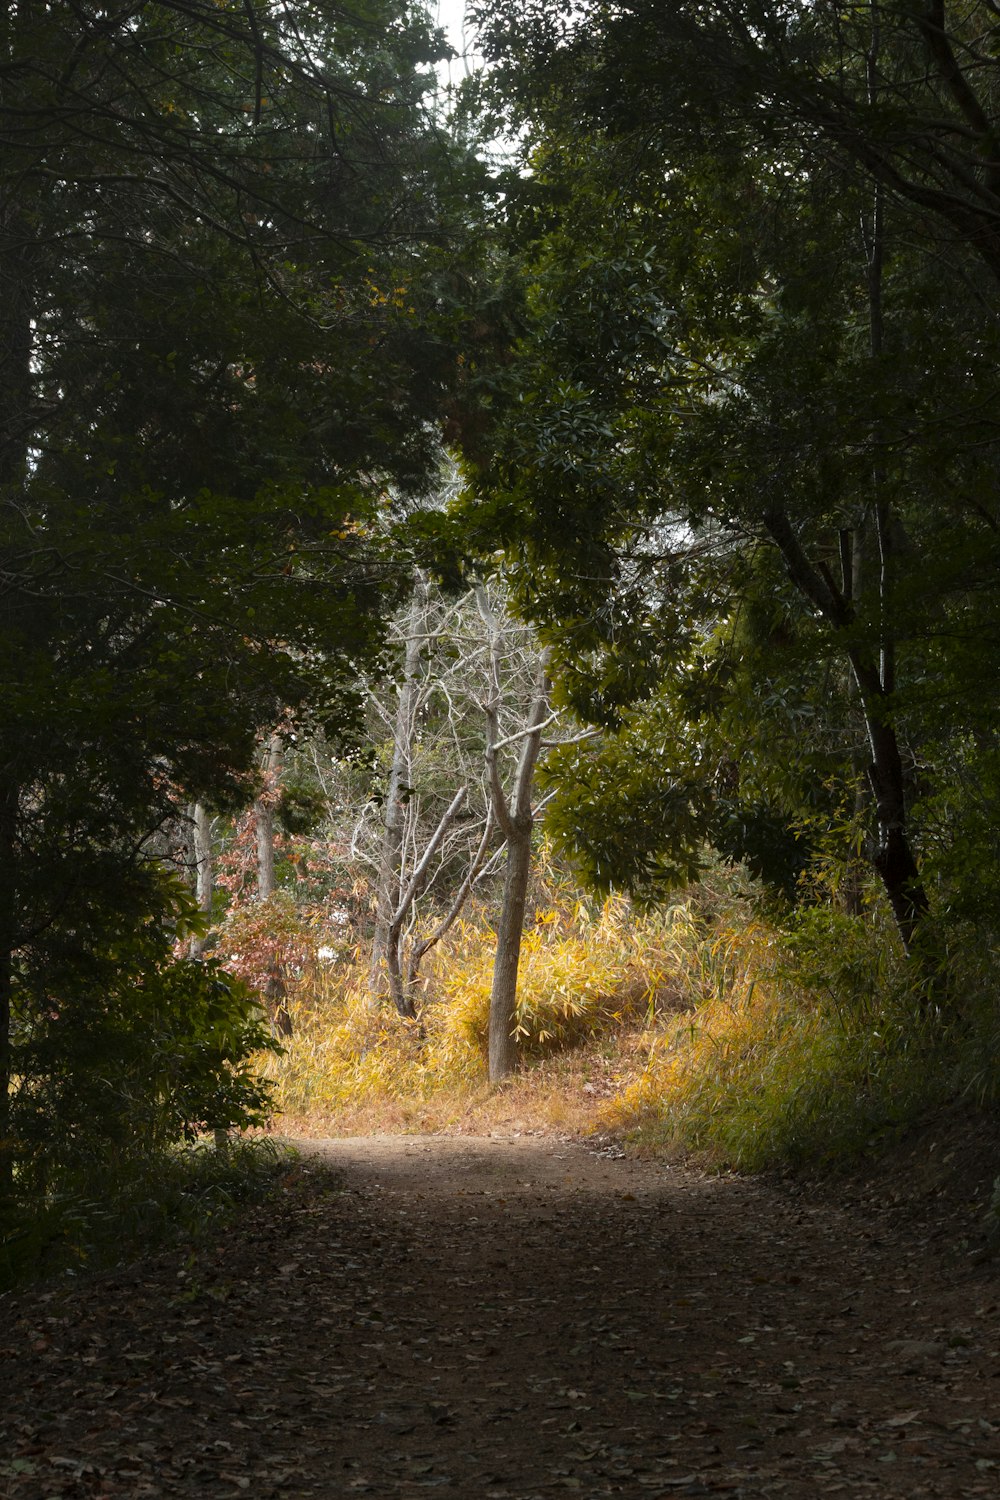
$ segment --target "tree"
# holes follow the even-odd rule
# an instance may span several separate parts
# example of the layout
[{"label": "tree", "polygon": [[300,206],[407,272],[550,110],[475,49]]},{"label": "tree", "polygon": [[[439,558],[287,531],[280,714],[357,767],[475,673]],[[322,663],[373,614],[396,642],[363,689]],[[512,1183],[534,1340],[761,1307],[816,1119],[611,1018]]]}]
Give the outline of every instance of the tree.
[{"label": "tree", "polygon": [[436,454],[433,427],[456,366],[451,331],[437,314],[435,277],[466,214],[464,164],[421,104],[437,44],[420,18],[387,2],[356,16],[327,4],[234,6],[164,0],[127,12],[19,4],[0,22],[0,287],[0,642],[5,682],[0,750],[0,1139],[16,1139],[6,1112],[21,1043],[39,1007],[68,1005],[95,965],[113,967],[126,926],[183,924],[186,905],[177,887],[149,878],[156,829],[192,798],[225,809],[246,801],[259,735],[309,708],[336,735],[347,735],[359,711],[358,665],[383,650],[385,616],[406,576],[388,494],[418,491]]},{"label": "tree", "polygon": [[[499,817],[491,782],[490,736],[501,712],[519,719],[532,702],[534,643],[525,626],[497,625],[503,610],[503,587],[479,582],[455,598],[443,593],[421,571],[401,621],[402,677],[387,702],[373,691],[374,723],[390,733],[388,779],[377,805],[384,807],[377,850],[372,857],[377,871],[376,926],[373,948],[373,987],[377,998],[383,964],[391,998],[403,1016],[416,1016],[415,994],[420,964],[456,921],[470,892],[494,865],[504,840],[495,848],[494,834]],[[365,816],[360,817],[352,842],[355,849],[363,848]],[[426,897],[432,910],[429,919],[418,920],[417,903]],[[484,746],[484,709],[488,719]]]},{"label": "tree", "polygon": [[[805,826],[817,804],[808,778],[840,781],[827,812],[846,797],[873,820],[867,846],[908,949],[930,936],[927,891],[918,874],[921,783],[949,784],[954,749],[996,679],[985,653],[976,678],[961,675],[976,652],[956,648],[956,635],[993,639],[995,601],[986,586],[997,530],[987,492],[999,434],[994,419],[998,368],[991,255],[986,225],[990,168],[975,161],[987,138],[961,126],[960,85],[939,34],[890,6],[829,17],[813,8],[763,10],[755,28],[729,6],[642,6],[500,10],[486,42],[500,68],[493,81],[524,125],[530,174],[514,207],[511,238],[533,283],[530,325],[508,368],[508,401],[498,402],[491,452],[474,456],[484,535],[502,538],[520,564],[524,605],[558,635],[557,670],[581,710],[619,735],[579,756],[610,796],[589,823],[618,806],[607,756],[646,747],[651,776],[634,778],[649,800],[663,793],[670,820],[629,863],[627,823],[616,858],[604,831],[605,877],[623,869],[634,885],[688,867],[699,832],[729,841],[763,791],[762,811]],[[780,769],[762,731],[776,716],[759,712],[777,674],[795,674],[795,701],[816,703],[815,681],[836,684],[822,709],[825,770],[800,747]],[[671,734],[672,767],[655,754],[668,703],[697,728],[697,755]],[[951,700],[929,742],[925,709],[930,660],[950,663],[940,680]],[[747,641],[746,616],[780,615],[794,651]],[[867,740],[867,797],[858,782],[858,732]],[[762,548],[779,556],[785,576],[759,564]],[[970,37],[963,11],[946,45]],[[912,66],[923,48],[934,63],[919,77]]]},{"label": "tree", "polygon": [[[256,850],[257,883],[256,900],[264,905],[271,901],[277,889],[275,866],[275,803],[279,794],[282,755],[282,742],[279,734],[275,732],[269,738],[263,756],[263,784],[253,806],[253,816]],[[285,1002],[285,982],[276,950],[271,956],[263,996],[266,1007],[278,1032],[289,1037],[294,1029]]]},{"label": "tree", "polygon": [[[212,818],[204,803],[199,802],[192,805],[190,811],[191,864],[193,868],[195,898],[206,931],[211,921],[214,892],[214,874],[212,832]],[[191,938],[189,953],[190,958],[199,958],[204,951],[205,931],[198,931]]]},{"label": "tree", "polygon": [[661,142],[668,137],[701,154],[707,146],[721,160],[737,161],[745,145],[772,147],[816,168],[833,162],[883,190],[924,234],[929,222],[987,268],[994,279],[1000,272],[1000,241],[997,237],[1000,182],[996,159],[996,16],[988,0],[937,0],[918,10],[897,0],[868,0],[832,11],[765,0],[749,16],[744,6],[725,0],[672,5],[668,14],[653,0],[634,0],[626,6],[595,0],[582,7],[546,0],[528,10],[508,0],[500,5],[473,7],[492,77],[513,120],[534,120],[557,104],[584,127],[622,139],[644,130]]},{"label": "tree", "polygon": [[392,730],[390,767],[386,789],[381,847],[378,859],[375,932],[372,946],[371,987],[374,1000],[380,999],[384,973],[388,974],[393,1001],[402,1014],[413,1016],[412,1003],[403,992],[399,954],[400,928],[413,901],[413,891],[404,911],[400,900],[404,892],[403,853],[407,804],[413,789],[411,763],[417,716],[422,706],[419,685],[422,657],[429,640],[427,613],[429,581],[425,570],[416,569],[403,626],[403,661]]},{"label": "tree", "polygon": [[[530,873],[535,815],[532,804],[534,774],[542,744],[542,731],[553,720],[548,711],[551,686],[548,669],[550,653],[544,649],[539,653],[534,689],[523,728],[508,736],[501,737],[499,659],[503,632],[482,588],[478,590],[478,603],[490,635],[490,687],[484,706],[489,729],[486,758],[490,781],[492,809],[507,845],[502,903],[499,914],[489,1013],[488,1065],[490,1081],[498,1081],[510,1074],[516,1065],[515,1014],[518,969]],[[500,772],[499,752],[510,745],[518,746],[518,758],[510,795],[505,791]]]}]

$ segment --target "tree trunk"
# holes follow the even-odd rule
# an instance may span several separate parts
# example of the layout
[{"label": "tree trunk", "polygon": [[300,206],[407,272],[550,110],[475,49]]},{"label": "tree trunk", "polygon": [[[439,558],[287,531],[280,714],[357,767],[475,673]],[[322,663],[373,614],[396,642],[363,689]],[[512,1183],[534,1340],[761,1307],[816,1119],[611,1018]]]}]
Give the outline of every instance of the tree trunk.
[{"label": "tree trunk", "polygon": [[[868,774],[875,801],[879,840],[872,860],[886,891],[905,952],[913,953],[919,927],[930,908],[908,837],[906,779],[896,733],[886,714],[896,685],[896,656],[894,598],[896,563],[892,516],[884,467],[877,455],[884,449],[879,424],[874,432],[876,456],[872,470],[873,511],[878,549],[878,580],[879,657],[877,667],[852,652],[851,662],[863,705],[872,758]],[[885,189],[881,183],[875,183],[870,221],[863,225],[869,304],[869,347],[873,360],[882,356],[886,337],[883,289],[885,256]],[[881,44],[880,0],[871,0],[871,39],[867,65],[869,102],[874,105],[880,92],[879,67]]]},{"label": "tree trunk", "polygon": [[[211,819],[207,809],[201,801],[194,805],[192,820],[193,824],[196,884],[196,896],[199,909],[208,924],[211,914],[214,888],[211,835]],[[213,1131],[214,1144],[217,1152],[228,1156],[230,1143],[228,1129],[217,1125]],[[192,938],[189,956],[193,959],[200,958],[203,953],[207,934],[199,934]]]},{"label": "tree trunk", "polygon": [[878,670],[852,651],[849,656],[859,690],[872,757],[868,775],[875,803],[878,833],[877,845],[871,860],[886,890],[905,953],[913,953],[918,930],[929,909],[929,903],[910,844],[907,831],[906,776],[895,730],[885,719],[886,699]]},{"label": "tree trunk", "polygon": [[36,250],[29,225],[29,216],[7,190],[0,190],[0,487],[21,485],[27,472],[29,436],[33,428],[32,317],[34,309],[33,266]]},{"label": "tree trunk", "polygon": [[497,942],[491,990],[489,1018],[489,1077],[491,1082],[499,1081],[513,1073],[518,1059],[515,1026],[518,968],[532,855],[532,820],[530,812],[526,819],[520,819],[513,838],[508,834],[507,859],[502,906],[497,928]]},{"label": "tree trunk", "polygon": [[[257,799],[254,806],[257,848],[257,895],[260,902],[269,900],[276,892],[273,793],[280,769],[281,741],[279,736],[272,734],[264,759],[265,784],[264,795]],[[276,952],[272,958],[265,989],[265,1002],[275,1027],[282,1036],[290,1037],[293,1033],[292,1020],[285,1005],[286,987]]]},{"label": "tree trunk", "polygon": [[[871,653],[845,644],[845,653],[857,687],[871,753],[868,775],[874,796],[877,822],[877,846],[871,860],[883,883],[905,952],[912,954],[919,927],[930,908],[908,837],[905,772],[895,730],[890,721],[890,690],[882,680],[885,673],[891,682],[894,671],[893,643],[887,621],[883,620],[877,662]],[[776,507],[765,513],[765,525],[784,558],[790,578],[834,628],[845,632],[854,624],[854,602],[835,582],[828,568],[811,563],[785,511]]]},{"label": "tree trunk", "polygon": [[400,686],[393,737],[392,758],[386,796],[383,832],[379,863],[376,915],[369,982],[371,998],[376,1006],[392,995],[398,1007],[402,986],[398,958],[391,964],[389,957],[390,928],[401,899],[403,883],[402,867],[404,838],[407,822],[407,804],[412,772],[412,740],[425,636],[429,585],[426,573],[416,570],[406,626],[403,679]]},{"label": "tree trunk", "polygon": [[[811,563],[786,513],[776,506],[764,516],[767,528],[782,554],[792,580],[835,630],[847,633],[855,626],[857,601],[876,590],[878,645],[866,648],[845,643],[845,653],[856,684],[871,755],[867,773],[874,800],[878,835],[871,861],[884,886],[905,953],[910,956],[930,907],[908,836],[906,774],[891,714],[896,681],[896,652],[894,610],[895,556],[893,521],[877,426],[867,514],[872,525],[840,537],[841,581],[839,587],[826,565]],[[885,191],[876,183],[869,217],[862,221],[869,314],[869,352],[874,360],[883,353],[885,331],[883,288],[885,251]],[[869,102],[874,103],[880,88],[878,67],[881,42],[881,20],[878,0],[872,0],[868,79]],[[866,558],[864,544],[868,530],[873,529],[878,557]]]},{"label": "tree trunk", "polygon": [[0,790],[0,1206],[13,1195],[13,1159],[11,1106],[12,1068],[12,1008],[14,956],[17,944],[17,916],[15,870],[16,823],[19,800],[17,787],[9,786]]},{"label": "tree trunk", "polygon": [[[214,887],[211,840],[211,820],[207,808],[200,802],[195,804],[193,812],[194,854],[195,858],[196,896],[199,909],[207,923],[211,915]],[[199,958],[204,951],[205,935],[197,935],[191,939],[190,958]]]},{"label": "tree trunk", "polygon": [[276,887],[274,846],[274,827],[273,810],[269,802],[259,798],[254,805],[257,852],[257,895],[259,901],[266,901],[274,895]]},{"label": "tree trunk", "polygon": [[[18,196],[20,183],[0,190],[0,498],[15,515],[28,466],[29,438],[32,429],[34,394],[32,371],[32,317],[35,305],[34,264],[36,253],[30,214]],[[6,753],[8,779],[0,789],[0,1203],[13,1193],[12,1102],[12,1010],[15,956],[19,941],[17,834],[20,793],[17,757],[22,752],[11,724],[1,731],[9,736]],[[8,581],[0,599],[0,613],[11,618],[14,638],[31,639],[30,600],[16,586],[16,565],[7,574]],[[15,11],[15,24],[23,18]]]},{"label": "tree trunk", "polygon": [[275,834],[274,819],[274,792],[280,775],[282,743],[279,735],[273,734],[264,753],[262,768],[264,779],[264,788],[261,796],[255,801],[254,810],[257,850],[257,894],[259,900],[264,901],[274,895],[276,887],[274,841]]},{"label": "tree trunk", "polygon": [[[513,796],[509,804],[500,779],[497,752],[503,742],[498,735],[498,683],[494,671],[494,695],[487,707],[490,736],[487,759],[494,810],[507,842],[507,861],[502,908],[498,924],[489,1018],[489,1081],[496,1082],[511,1074],[517,1064],[517,1046],[514,1032],[518,967],[531,862],[534,817],[531,802],[533,779],[545,726],[551,685],[548,673],[549,651],[545,649],[539,659],[535,690],[526,728],[513,738],[521,740],[521,750],[514,782]],[[482,599],[480,606],[488,623],[491,618]],[[498,642],[494,635],[494,662]]]}]

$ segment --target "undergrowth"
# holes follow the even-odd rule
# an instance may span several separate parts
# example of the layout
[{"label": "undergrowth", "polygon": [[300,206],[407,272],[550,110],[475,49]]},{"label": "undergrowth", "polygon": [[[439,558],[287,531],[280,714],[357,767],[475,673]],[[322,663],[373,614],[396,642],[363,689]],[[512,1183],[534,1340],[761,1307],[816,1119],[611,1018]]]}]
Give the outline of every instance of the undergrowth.
[{"label": "undergrowth", "polygon": [[863,1004],[845,1003],[844,992],[825,978],[822,993],[807,982],[787,944],[771,929],[751,923],[740,932],[730,932],[712,942],[709,957],[726,976],[716,992],[683,1021],[673,1023],[651,1038],[645,1067],[608,1110],[608,1120],[643,1144],[690,1150],[718,1163],[751,1170],[780,1165],[822,1164],[850,1158],[877,1145],[881,1136],[905,1125],[951,1087],[944,1055],[947,1050],[939,1025],[924,1018],[905,981],[897,976],[866,996]]},{"label": "undergrowth", "polygon": [[313,1119],[323,1128],[348,1133],[373,1129],[441,1129],[472,1121],[501,1123],[517,1111],[543,1113],[546,1124],[581,1128],[589,1097],[583,1087],[594,1072],[604,1089],[611,1060],[634,1033],[665,1008],[681,1002],[684,945],[676,934],[680,911],[640,922],[621,897],[598,904],[540,905],[522,943],[516,1027],[527,1069],[497,1092],[486,1085],[486,1053],[493,936],[485,920],[459,922],[427,971],[419,1021],[409,1024],[387,1009],[373,1009],[367,996],[365,963],[312,972],[301,981],[287,1003],[295,1032],[282,1057],[266,1061],[278,1111],[300,1125]]},{"label": "undergrowth", "polygon": [[295,1132],[345,1134],[373,1131],[528,1129],[613,1133],[641,1151],[694,1156],[705,1163],[741,1169],[830,1164],[876,1150],[920,1117],[959,1097],[987,1107],[1000,1097],[999,1027],[989,985],[973,974],[953,983],[950,1009],[928,1007],[919,969],[899,952],[891,926],[876,908],[861,919],[813,906],[781,924],[760,915],[751,890],[738,875],[720,871],[665,911],[641,916],[617,896],[597,907],[548,892],[538,901],[522,947],[517,1024],[525,1066],[499,1089],[486,1083],[485,1053],[493,938],[483,912],[456,928],[426,974],[419,1022],[410,1024],[369,1004],[363,966],[340,965],[304,976],[289,1004],[296,1032],[284,1056],[268,1063],[285,1129]]},{"label": "undergrowth", "polygon": [[287,1157],[270,1140],[235,1138],[222,1151],[205,1142],[101,1163],[75,1181],[61,1183],[60,1190],[21,1199],[12,1210],[0,1215],[0,1292],[24,1281],[61,1273],[97,1270],[176,1244],[195,1245],[214,1234],[247,1204],[264,1198],[287,1167]]}]

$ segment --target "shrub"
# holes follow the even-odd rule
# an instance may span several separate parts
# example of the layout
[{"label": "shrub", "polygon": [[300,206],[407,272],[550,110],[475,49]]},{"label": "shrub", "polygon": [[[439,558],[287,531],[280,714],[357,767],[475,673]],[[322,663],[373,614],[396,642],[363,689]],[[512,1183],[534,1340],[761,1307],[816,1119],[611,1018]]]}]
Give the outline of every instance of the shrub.
[{"label": "shrub", "polygon": [[149,1156],[153,1157],[208,1128],[241,1127],[261,1123],[270,1109],[268,1088],[259,1075],[257,1057],[272,1044],[261,1013],[246,986],[215,963],[177,958],[178,935],[194,912],[192,899],[179,883],[153,872],[145,895],[150,899],[112,931],[50,934],[42,962],[26,947],[15,965],[12,1012],[12,1090],[8,1101],[6,1182],[14,1203],[85,1191],[81,1184]]},{"label": "shrub", "polygon": [[719,1163],[751,1170],[786,1163],[819,1163],[858,1154],[954,1089],[954,1035],[924,1009],[922,985],[874,921],[807,910],[787,932],[754,920],[698,940],[690,969],[701,976],[702,999],[693,1013],[650,1036],[646,1068],[607,1111],[607,1122],[661,1144],[698,1152]]},{"label": "shrub", "polygon": [[77,1174],[63,1173],[58,1190],[18,1198],[0,1222],[0,1291],[26,1280],[69,1270],[96,1269],[165,1245],[198,1243],[235,1215],[242,1204],[264,1197],[284,1169],[284,1156],[267,1140],[234,1140],[223,1153],[201,1143],[105,1160]]}]

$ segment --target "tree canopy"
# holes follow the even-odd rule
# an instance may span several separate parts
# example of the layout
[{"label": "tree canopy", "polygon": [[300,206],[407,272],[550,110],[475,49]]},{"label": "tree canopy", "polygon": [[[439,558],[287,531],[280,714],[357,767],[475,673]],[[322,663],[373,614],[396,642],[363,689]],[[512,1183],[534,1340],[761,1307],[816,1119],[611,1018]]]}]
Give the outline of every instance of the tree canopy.
[{"label": "tree canopy", "polygon": [[[405,578],[398,527],[401,496],[420,492],[438,458],[434,430],[457,367],[455,326],[444,291],[460,257],[457,230],[472,223],[478,168],[430,110],[434,60],[445,48],[417,7],[149,2],[138,7],[44,6],[25,0],[0,22],[0,653],[4,659],[0,773],[0,1059],[4,1099],[13,1075],[25,1099],[45,1089],[26,1061],[100,967],[135,991],[127,944],[146,923],[166,931],[189,916],[179,889],[159,874],[157,836],[183,796],[223,804],[247,796],[259,736],[308,708],[333,736],[350,734],[360,706],[357,665],[382,651],[388,611]],[[172,967],[169,943],[148,960],[153,970]],[[181,983],[218,982],[208,966]]]},{"label": "tree canopy", "polygon": [[907,949],[931,938],[929,871],[951,910],[983,882],[955,778],[973,773],[993,801],[995,497],[997,364],[992,16],[976,6],[920,13],[880,3],[827,14],[809,6],[539,5],[483,11],[488,93],[520,126],[525,178],[510,207],[509,240],[532,286],[526,323],[497,405],[492,449],[472,465],[476,513],[512,550],[526,607],[559,644],[563,687],[579,709],[614,731],[566,764],[555,818],[593,876],[652,894],[691,871],[706,838],[794,893],[811,854],[852,888],[859,849],[879,876]]}]

